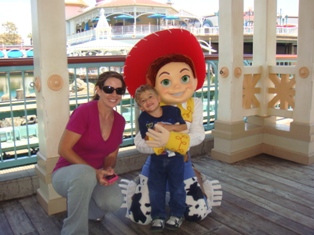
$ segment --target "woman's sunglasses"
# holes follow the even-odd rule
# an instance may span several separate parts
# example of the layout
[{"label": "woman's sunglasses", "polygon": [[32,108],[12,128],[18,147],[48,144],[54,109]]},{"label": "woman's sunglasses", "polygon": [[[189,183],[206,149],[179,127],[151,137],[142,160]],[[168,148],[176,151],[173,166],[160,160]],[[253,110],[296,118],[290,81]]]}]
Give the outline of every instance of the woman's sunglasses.
[{"label": "woman's sunglasses", "polygon": [[102,88],[105,93],[108,94],[112,94],[115,90],[116,92],[116,94],[121,95],[125,94],[125,89],[120,87],[119,88],[115,88],[111,86],[105,86]]}]

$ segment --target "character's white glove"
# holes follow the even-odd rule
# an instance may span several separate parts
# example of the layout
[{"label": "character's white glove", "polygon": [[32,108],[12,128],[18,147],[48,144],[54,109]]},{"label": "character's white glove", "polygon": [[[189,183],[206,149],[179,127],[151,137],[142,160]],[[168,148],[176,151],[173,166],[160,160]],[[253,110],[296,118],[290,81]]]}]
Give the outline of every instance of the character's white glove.
[{"label": "character's white glove", "polygon": [[156,130],[150,129],[147,130],[149,131],[145,134],[148,136],[152,138],[154,140],[147,140],[146,142],[149,147],[153,148],[157,148],[164,147],[167,143],[169,139],[170,135],[170,132],[159,124],[154,125],[155,129]]}]

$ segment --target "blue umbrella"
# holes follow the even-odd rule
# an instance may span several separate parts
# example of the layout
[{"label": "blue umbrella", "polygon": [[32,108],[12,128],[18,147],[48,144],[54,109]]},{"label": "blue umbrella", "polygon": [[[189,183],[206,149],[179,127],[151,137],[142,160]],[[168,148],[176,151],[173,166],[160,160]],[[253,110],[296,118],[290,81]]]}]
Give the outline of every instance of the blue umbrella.
[{"label": "blue umbrella", "polygon": [[26,56],[29,57],[33,57],[33,49],[29,49],[26,53]]},{"label": "blue umbrella", "polygon": [[153,18],[157,19],[157,26],[158,28],[159,24],[158,22],[160,18],[164,18],[165,16],[166,15],[155,13],[157,14],[149,15],[148,18]]},{"label": "blue umbrella", "polygon": [[156,13],[156,14],[149,15],[148,18],[156,18],[157,19],[166,17],[164,16],[166,15]]},{"label": "blue umbrella", "polygon": [[97,22],[99,19],[98,15],[97,17],[96,17],[91,21],[93,22]]},{"label": "blue umbrella", "polygon": [[12,49],[7,52],[7,57],[10,58],[19,58],[23,57],[23,55],[22,51],[21,51],[17,49]]},{"label": "blue umbrella", "polygon": [[127,15],[123,14],[121,15],[113,17],[116,19],[122,19],[123,21],[123,26],[125,23],[124,21],[127,20],[134,20],[134,17],[130,15]]},{"label": "blue umbrella", "polygon": [[168,20],[171,20],[174,24],[174,20],[179,20],[180,18],[180,17],[173,15],[170,15],[166,16],[163,18],[167,20],[167,26],[168,24]]},{"label": "blue umbrella", "polygon": [[130,15],[127,15],[123,14],[121,15],[113,17],[116,19],[124,19],[122,20],[129,19],[134,19],[134,17]]},{"label": "blue umbrella", "polygon": [[169,16],[165,16],[164,19],[171,20],[179,20],[180,18],[180,17],[172,15],[167,15]]}]

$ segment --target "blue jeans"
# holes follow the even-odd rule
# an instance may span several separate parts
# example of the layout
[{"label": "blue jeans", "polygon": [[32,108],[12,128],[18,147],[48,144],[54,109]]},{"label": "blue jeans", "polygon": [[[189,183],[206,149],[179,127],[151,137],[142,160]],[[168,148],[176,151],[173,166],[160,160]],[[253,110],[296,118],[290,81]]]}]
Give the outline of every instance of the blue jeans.
[{"label": "blue jeans", "polygon": [[61,231],[61,235],[79,234],[83,235],[88,234],[88,219],[95,219],[104,216],[106,212],[118,210],[123,202],[123,197],[120,188],[117,183],[110,186],[103,186],[98,183],[96,176],[95,169],[87,165],[79,164],[74,164],[69,166],[58,169],[52,176],[52,184],[57,193],[66,198],[67,198],[67,217],[63,222],[63,227]]},{"label": "blue jeans", "polygon": [[186,193],[184,187],[184,159],[182,155],[176,154],[176,156],[168,157],[168,153],[164,155],[152,155],[149,170],[148,185],[149,191],[149,195],[151,207],[151,213],[152,219],[160,218],[161,219],[166,219],[166,191],[169,190],[170,194],[169,209],[170,207],[170,216],[183,217],[186,209]]}]

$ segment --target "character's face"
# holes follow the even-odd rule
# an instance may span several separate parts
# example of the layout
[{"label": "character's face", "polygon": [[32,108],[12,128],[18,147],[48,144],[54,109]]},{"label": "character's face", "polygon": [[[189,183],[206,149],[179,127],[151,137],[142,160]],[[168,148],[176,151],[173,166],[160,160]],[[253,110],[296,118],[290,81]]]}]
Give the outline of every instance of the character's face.
[{"label": "character's face", "polygon": [[167,64],[160,68],[157,74],[156,79],[155,88],[160,96],[162,101],[163,102],[170,105],[175,104],[186,102],[190,98],[191,98],[197,86],[197,80],[198,79],[194,78],[192,70],[189,65],[183,62],[172,62]]},{"label": "character's face", "polygon": [[160,101],[160,97],[152,91],[148,90],[147,90],[143,92],[142,92],[139,97],[139,101],[140,109],[143,111],[151,112],[156,110],[159,106]]}]

